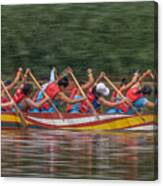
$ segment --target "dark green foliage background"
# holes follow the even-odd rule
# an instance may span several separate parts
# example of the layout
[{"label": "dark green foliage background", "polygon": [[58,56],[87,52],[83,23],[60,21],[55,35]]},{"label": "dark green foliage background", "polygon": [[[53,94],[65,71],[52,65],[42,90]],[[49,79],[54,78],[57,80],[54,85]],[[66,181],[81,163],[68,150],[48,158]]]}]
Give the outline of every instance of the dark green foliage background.
[{"label": "dark green foliage background", "polygon": [[121,78],[122,74],[129,75],[137,69],[145,70],[149,68],[153,70],[154,66],[154,2],[141,2],[134,3],[112,3],[90,4],[70,4],[48,5],[25,5],[3,6],[1,7],[2,13],[2,78],[11,78],[16,68],[20,66],[29,67],[38,75],[49,74],[49,64],[55,64],[59,71],[63,70],[67,66],[71,66],[78,78],[85,76],[85,70],[89,67],[93,68],[96,75],[101,71],[105,71],[109,75],[116,79]]}]

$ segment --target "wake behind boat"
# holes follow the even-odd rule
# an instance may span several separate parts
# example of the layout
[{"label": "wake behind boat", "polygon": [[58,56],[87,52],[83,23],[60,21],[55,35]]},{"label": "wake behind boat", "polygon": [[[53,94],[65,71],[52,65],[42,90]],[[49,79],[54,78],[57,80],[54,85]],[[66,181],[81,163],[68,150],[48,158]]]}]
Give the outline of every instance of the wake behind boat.
[{"label": "wake behind boat", "polygon": [[[24,113],[24,115],[26,122],[26,128],[35,128],[54,129],[58,129],[91,130],[112,130],[110,131],[117,130],[152,130],[157,129],[157,127],[156,116],[152,114],[143,114],[141,119],[139,116],[135,115],[113,114],[115,115],[105,114],[100,114],[96,116],[95,116],[91,114],[77,114],[63,113],[63,119],[60,119],[57,114],[58,113]],[[16,113],[7,112],[9,113],[2,113],[1,116],[1,123],[2,129],[14,129],[23,128],[24,126],[21,121],[19,115],[18,117]]]}]

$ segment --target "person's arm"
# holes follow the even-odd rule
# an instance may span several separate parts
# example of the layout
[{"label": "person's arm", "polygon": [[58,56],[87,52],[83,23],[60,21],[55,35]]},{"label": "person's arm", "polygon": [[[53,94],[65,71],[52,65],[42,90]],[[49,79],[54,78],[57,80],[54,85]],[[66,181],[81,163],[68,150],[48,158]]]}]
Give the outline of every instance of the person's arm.
[{"label": "person's arm", "polygon": [[55,81],[56,80],[55,75],[55,67],[53,67],[50,72],[50,77],[49,82]]},{"label": "person's arm", "polygon": [[88,80],[83,86],[82,84],[82,89],[85,90],[89,89],[94,82],[94,77],[93,76],[92,69],[88,69],[87,71],[88,75]]},{"label": "person's arm", "polygon": [[113,102],[109,101],[102,97],[100,97],[99,100],[100,104],[101,104],[108,107],[114,107],[119,105],[120,104],[124,103],[125,101],[125,99],[124,99],[121,101],[117,102]]},{"label": "person's arm", "polygon": [[49,100],[49,98],[45,97],[44,99],[37,103],[32,100],[33,99],[28,98],[27,97],[25,101],[28,106],[31,106],[36,108],[40,108],[45,102]]},{"label": "person's arm", "polygon": [[139,75],[138,73],[135,73],[133,77],[130,82],[125,85],[122,86],[119,90],[122,92],[128,90],[131,86],[137,82]]},{"label": "person's arm", "polygon": [[143,73],[143,75],[139,77],[138,82],[141,83],[142,83],[142,82],[146,77],[151,75],[151,70],[147,70],[147,71]]},{"label": "person's arm", "polygon": [[73,104],[80,102],[85,100],[85,98],[77,99],[72,99],[68,97],[62,92],[60,92],[59,94],[58,92],[57,98],[66,103]]},{"label": "person's arm", "polygon": [[149,100],[146,104],[146,107],[150,108],[154,108],[155,107],[155,103],[154,103],[150,101]]},{"label": "person's arm", "polygon": [[31,71],[29,68],[27,68],[24,74],[22,79],[24,84],[25,82],[26,84],[28,76]]},{"label": "person's arm", "polygon": [[22,68],[19,68],[17,72],[16,76],[12,83],[7,86],[6,87],[9,92],[16,84],[17,84],[21,77],[23,69],[22,71]]},{"label": "person's arm", "polygon": [[139,87],[141,87],[141,84],[144,79],[149,76],[150,76],[151,72],[151,70],[148,70],[142,74],[143,75],[139,77],[136,83],[132,85],[132,88]]}]

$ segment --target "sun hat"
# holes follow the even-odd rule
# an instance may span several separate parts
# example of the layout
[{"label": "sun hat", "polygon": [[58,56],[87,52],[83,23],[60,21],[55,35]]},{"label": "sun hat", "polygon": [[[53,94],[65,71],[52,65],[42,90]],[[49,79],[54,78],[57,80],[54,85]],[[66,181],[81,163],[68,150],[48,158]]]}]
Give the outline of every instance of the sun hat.
[{"label": "sun hat", "polygon": [[104,96],[108,96],[110,92],[109,88],[107,87],[106,86],[104,83],[100,82],[101,83],[98,83],[96,87],[96,91]]}]

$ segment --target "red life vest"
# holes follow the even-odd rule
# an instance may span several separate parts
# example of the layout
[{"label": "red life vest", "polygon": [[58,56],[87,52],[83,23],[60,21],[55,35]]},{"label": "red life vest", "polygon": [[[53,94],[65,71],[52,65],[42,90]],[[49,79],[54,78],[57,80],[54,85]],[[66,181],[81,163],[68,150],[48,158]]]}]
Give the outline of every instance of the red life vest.
[{"label": "red life vest", "polygon": [[4,103],[8,102],[9,100],[5,97],[1,97],[1,102]]},{"label": "red life vest", "polygon": [[122,112],[127,113],[130,107],[129,103],[127,102],[123,102],[125,103],[122,103],[115,107],[118,109],[122,110]]},{"label": "red life vest", "polygon": [[[87,101],[85,101],[81,103],[81,106],[80,111],[83,113],[88,112],[89,109]],[[95,98],[95,96],[92,92],[92,88],[90,88],[87,93],[87,97],[90,102],[92,103]]]},{"label": "red life vest", "polygon": [[[70,96],[71,99],[73,99],[77,93],[78,89],[75,87],[73,88],[72,88]],[[67,105],[66,110],[66,112],[72,111],[71,110],[73,106],[74,105],[69,105],[71,104]]]},{"label": "red life vest", "polygon": [[[1,97],[1,103],[6,103],[10,101],[5,97]],[[7,107],[3,107],[2,110],[5,111],[10,111],[11,109],[11,107],[9,106],[5,106]]]},{"label": "red life vest", "polygon": [[60,91],[60,90],[57,84],[52,82],[53,83],[51,83],[46,87],[45,91],[50,98],[54,99],[54,98]]},{"label": "red life vest", "polygon": [[21,89],[17,89],[16,93],[14,94],[13,99],[15,102],[17,104],[21,102],[23,98],[27,97],[23,92]]},{"label": "red life vest", "polygon": [[[140,90],[139,89],[138,87],[134,87],[136,88],[131,88],[127,91],[126,96],[126,97],[130,99],[133,104],[137,99],[138,99],[144,96],[143,95],[142,93],[136,93]],[[130,104],[127,102],[125,102],[121,104],[116,107],[116,108],[120,109],[125,113],[127,113],[130,107]]]},{"label": "red life vest", "polygon": [[117,94],[116,90],[115,92],[114,90],[111,96],[111,99],[116,100]]},{"label": "red life vest", "polygon": [[[46,87],[45,91],[48,96],[53,99],[57,96],[56,95],[60,92],[60,90],[57,84],[52,82],[53,83],[51,83]],[[44,108],[48,110],[50,108],[50,104],[48,103],[44,103],[43,105],[43,109]]]},{"label": "red life vest", "polygon": [[136,88],[132,88],[128,90],[126,96],[133,102],[134,102],[138,99],[144,96],[143,95],[142,93],[138,93],[139,89],[138,87],[134,87]]}]

